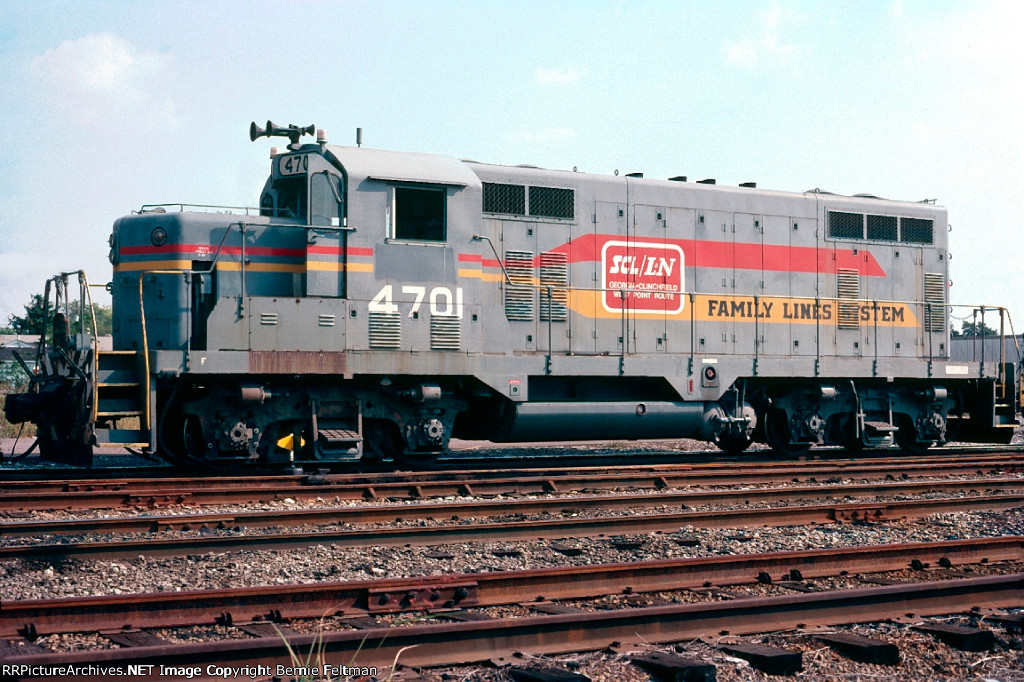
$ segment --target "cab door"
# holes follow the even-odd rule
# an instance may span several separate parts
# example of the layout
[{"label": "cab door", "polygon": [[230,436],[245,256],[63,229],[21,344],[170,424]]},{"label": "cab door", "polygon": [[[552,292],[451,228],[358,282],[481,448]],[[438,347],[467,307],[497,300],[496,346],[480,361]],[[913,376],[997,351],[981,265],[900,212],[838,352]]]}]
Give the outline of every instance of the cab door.
[{"label": "cab door", "polygon": [[306,295],[312,297],[329,297],[346,298],[347,286],[346,259],[347,233],[343,226],[343,185],[340,177],[328,171],[313,173],[310,177],[309,225],[307,229],[306,248]]}]

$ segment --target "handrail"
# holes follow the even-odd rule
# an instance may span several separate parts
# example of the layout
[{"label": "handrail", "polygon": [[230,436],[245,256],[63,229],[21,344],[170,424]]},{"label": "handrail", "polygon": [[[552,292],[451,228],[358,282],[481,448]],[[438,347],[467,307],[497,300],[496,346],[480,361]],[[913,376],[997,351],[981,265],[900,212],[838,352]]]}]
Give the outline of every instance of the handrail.
[{"label": "handrail", "polygon": [[166,209],[177,207],[178,212],[184,212],[195,209],[214,209],[212,213],[218,213],[222,211],[242,211],[245,213],[230,213],[233,215],[253,215],[250,211],[254,212],[258,216],[261,209],[256,207],[212,205],[177,203],[166,203],[164,204],[145,204],[135,213],[140,214],[166,212]]},{"label": "handrail", "polygon": [[151,427],[150,413],[151,409],[150,396],[151,387],[149,359],[149,351],[143,290],[144,290],[144,277],[148,275],[179,275],[193,272],[189,270],[177,270],[164,269],[160,270],[147,270],[139,273],[138,282],[138,292],[140,308],[140,323],[143,347],[143,363],[144,375],[143,380],[144,408],[144,426],[148,431]]},{"label": "handrail", "polygon": [[[84,270],[79,270],[80,298],[84,301],[87,297],[92,326],[92,339],[93,347],[92,351],[93,377],[93,396],[90,421],[95,423],[98,415],[99,337],[94,305],[87,277]],[[82,322],[84,326],[84,319]]]}]

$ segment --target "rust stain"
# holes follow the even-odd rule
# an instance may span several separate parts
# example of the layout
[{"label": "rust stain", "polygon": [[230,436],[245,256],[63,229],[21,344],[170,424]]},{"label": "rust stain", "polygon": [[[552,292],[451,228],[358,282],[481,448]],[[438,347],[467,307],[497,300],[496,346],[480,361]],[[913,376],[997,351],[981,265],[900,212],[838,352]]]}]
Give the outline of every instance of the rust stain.
[{"label": "rust stain", "polygon": [[346,354],[342,352],[316,351],[249,351],[249,373],[286,374],[344,374],[346,369]]}]

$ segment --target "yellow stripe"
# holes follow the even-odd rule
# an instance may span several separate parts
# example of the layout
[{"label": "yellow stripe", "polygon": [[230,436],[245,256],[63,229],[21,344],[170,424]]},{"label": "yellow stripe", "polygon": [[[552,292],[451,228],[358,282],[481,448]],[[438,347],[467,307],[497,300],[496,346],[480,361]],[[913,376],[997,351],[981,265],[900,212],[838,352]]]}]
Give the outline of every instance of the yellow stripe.
[{"label": "yellow stripe", "polygon": [[306,269],[312,271],[329,271],[340,272],[344,271],[353,272],[373,272],[373,263],[342,263],[318,261],[307,261]]},{"label": "yellow stripe", "polygon": [[[265,272],[288,273],[300,273],[304,272],[304,267],[300,264],[257,263],[250,263],[245,266],[246,272]],[[217,269],[224,271],[241,271],[241,262],[223,261],[217,264]]]},{"label": "yellow stripe", "polygon": [[[683,310],[677,313],[670,313],[632,308],[627,311],[630,317],[645,319],[666,319],[680,321],[694,320],[703,322],[722,321],[781,324],[801,324],[829,326],[837,325],[840,304],[865,328],[877,323],[879,327],[913,328],[920,324],[914,313],[915,304],[898,302],[879,302],[876,311],[870,301],[851,301],[832,299],[819,299],[817,311],[814,299],[783,297],[758,297],[759,308],[755,312],[753,297],[706,294],[698,294],[691,306],[688,293],[674,295],[683,297]],[[570,291],[568,305],[572,310],[586,317],[609,319],[621,319],[622,312],[605,310],[602,300],[602,291]],[[678,302],[666,301],[666,308],[678,308]]]},{"label": "yellow stripe", "polygon": [[479,279],[484,282],[504,282],[505,280],[503,274],[497,273],[485,273],[480,270],[464,269],[458,269],[458,277],[465,277]]},{"label": "yellow stripe", "polygon": [[114,267],[114,272],[142,271],[147,270],[190,270],[192,266],[192,261],[188,260],[152,260],[150,261],[139,261],[122,263]]}]

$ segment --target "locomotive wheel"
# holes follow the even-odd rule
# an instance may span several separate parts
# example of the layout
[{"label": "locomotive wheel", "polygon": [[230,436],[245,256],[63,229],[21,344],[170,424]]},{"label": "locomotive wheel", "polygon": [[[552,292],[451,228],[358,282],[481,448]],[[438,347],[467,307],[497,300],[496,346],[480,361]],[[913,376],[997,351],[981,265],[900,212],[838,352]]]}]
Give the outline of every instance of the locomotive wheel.
[{"label": "locomotive wheel", "polygon": [[717,447],[727,454],[734,455],[738,455],[745,451],[750,445],[753,442],[751,438],[744,436],[741,437],[730,434],[726,434],[719,437],[716,442]]},{"label": "locomotive wheel", "polygon": [[366,450],[364,457],[368,460],[391,460],[396,466],[406,469],[418,469],[433,466],[440,452],[432,451],[412,451],[408,450],[406,441],[402,436],[398,425],[391,421],[375,419],[364,424],[364,429],[367,433]]},{"label": "locomotive wheel", "polygon": [[207,464],[206,456],[207,448],[201,425],[195,416],[186,416],[176,412],[166,411],[162,420],[159,444],[161,457],[174,464],[183,465]]},{"label": "locomotive wheel", "polygon": [[920,456],[925,454],[929,448],[936,444],[934,441],[918,441],[916,431],[910,419],[904,418],[899,421],[899,428],[896,432],[895,436],[895,440],[900,449],[906,454],[914,456]]},{"label": "locomotive wheel", "polygon": [[856,433],[857,429],[857,422],[856,417],[851,413],[848,415],[842,415],[844,419],[839,431],[840,439],[842,444],[845,449],[851,452],[856,453],[862,452],[865,448],[862,437]]},{"label": "locomotive wheel", "polygon": [[765,434],[768,445],[776,452],[784,456],[795,457],[801,456],[807,453],[812,445],[808,443],[792,443],[790,426],[785,411],[774,409],[768,411],[765,417]]},{"label": "locomotive wheel", "polygon": [[397,425],[392,421],[380,419],[366,419],[364,423],[364,452],[363,459],[368,461],[397,460],[405,450],[405,442]]}]

